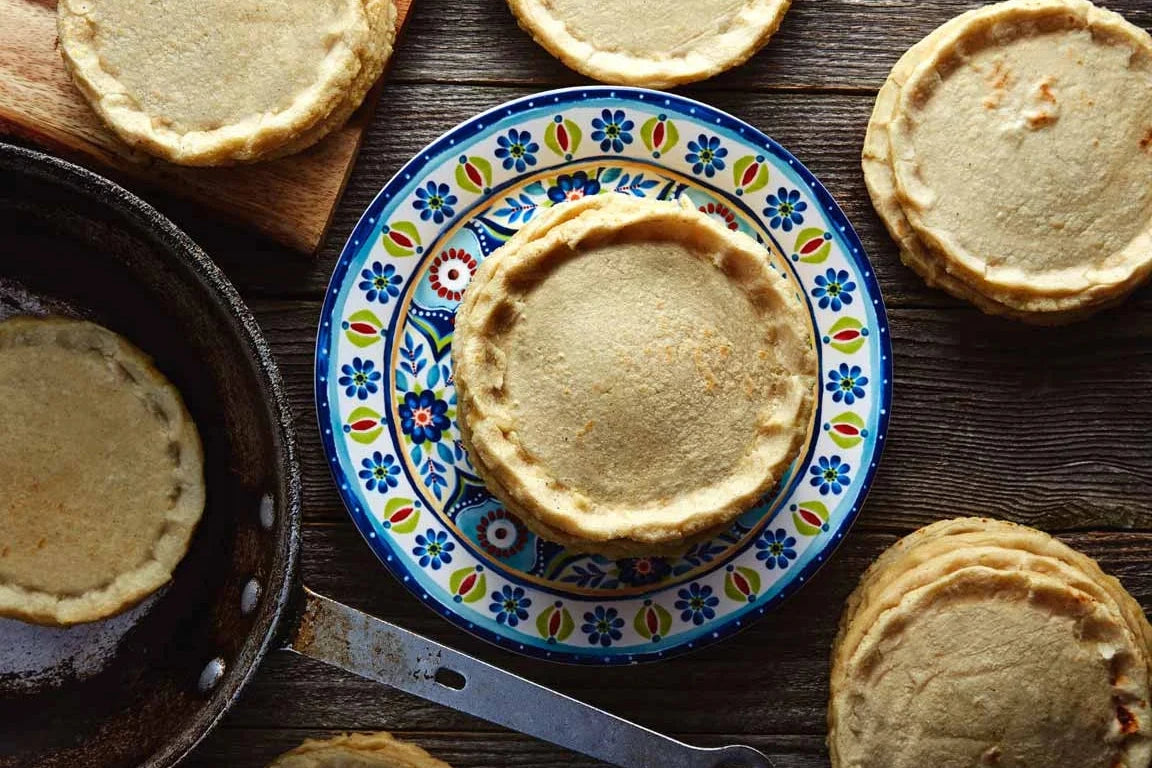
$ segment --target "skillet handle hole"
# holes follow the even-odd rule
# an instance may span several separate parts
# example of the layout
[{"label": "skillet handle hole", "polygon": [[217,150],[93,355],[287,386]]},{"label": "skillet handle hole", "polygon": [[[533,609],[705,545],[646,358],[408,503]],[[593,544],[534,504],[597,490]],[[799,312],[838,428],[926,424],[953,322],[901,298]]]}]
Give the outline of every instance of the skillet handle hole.
[{"label": "skillet handle hole", "polygon": [[439,667],[436,672],[434,678],[437,683],[447,688],[459,691],[465,688],[467,681],[464,675],[454,670],[444,667]]}]

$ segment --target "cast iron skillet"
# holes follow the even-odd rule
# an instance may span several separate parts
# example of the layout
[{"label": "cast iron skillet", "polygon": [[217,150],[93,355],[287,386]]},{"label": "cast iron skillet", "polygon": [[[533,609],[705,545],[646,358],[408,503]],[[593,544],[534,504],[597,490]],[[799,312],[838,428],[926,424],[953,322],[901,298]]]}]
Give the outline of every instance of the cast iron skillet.
[{"label": "cast iron skillet", "polygon": [[[118,186],[73,165],[24,149],[0,144],[0,315],[54,313],[88,318],[122,334],[147,352],[182,393],[203,437],[208,495],[205,516],[172,582],[123,635],[107,665],[64,654],[51,670],[31,670],[18,659],[52,644],[107,645],[96,625],[68,630],[22,630],[9,620],[0,625],[0,766],[99,768],[171,765],[194,745],[229,707],[269,646],[275,624],[291,592],[299,545],[300,476],[287,400],[280,375],[255,320],[225,276],[188,237],[160,214]],[[95,666],[103,670],[81,680]]]},{"label": "cast iron skillet", "polygon": [[0,144],[0,320],[15,314],[61,314],[93,320],[122,334],[147,352],[183,394],[204,441],[208,496],[204,518],[170,585],[128,613],[113,619],[60,631],[0,619],[0,768],[168,768],[188,753],[224,714],[269,648],[279,644],[399,689],[628,768],[771,767],[766,757],[749,747],[694,749],[310,592],[296,581],[300,517],[300,474],[288,405],[277,367],[251,314],[225,276],[189,238],[148,205],[112,183],[71,164],[29,150]]}]

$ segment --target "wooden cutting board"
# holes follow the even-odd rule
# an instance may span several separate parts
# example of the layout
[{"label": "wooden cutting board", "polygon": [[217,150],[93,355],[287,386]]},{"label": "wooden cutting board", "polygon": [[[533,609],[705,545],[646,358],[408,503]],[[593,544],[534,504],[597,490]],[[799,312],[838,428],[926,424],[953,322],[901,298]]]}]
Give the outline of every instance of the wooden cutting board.
[{"label": "wooden cutting board", "polygon": [[[0,0],[0,133],[33,142],[102,173],[124,180],[135,181],[190,199],[309,255],[318,249],[348,177],[380,91],[378,84],[346,126],[304,153],[274,161],[234,168],[185,168],[136,153],[107,129],[73,85],[57,50],[55,0]],[[399,28],[406,22],[412,0],[397,0]]]}]

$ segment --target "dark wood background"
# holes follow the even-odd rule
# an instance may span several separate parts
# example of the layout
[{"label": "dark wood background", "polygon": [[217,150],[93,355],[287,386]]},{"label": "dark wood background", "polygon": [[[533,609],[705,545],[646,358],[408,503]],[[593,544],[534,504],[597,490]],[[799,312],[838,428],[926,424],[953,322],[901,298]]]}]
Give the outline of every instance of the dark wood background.
[{"label": "dark wood background", "polygon": [[[824,747],[827,656],[843,600],[866,565],[898,536],[939,517],[976,514],[1007,518],[1053,531],[1098,559],[1152,607],[1152,437],[1152,291],[1143,290],[1121,308],[1067,329],[1036,329],[990,318],[923,285],[900,261],[869,204],[858,161],[873,96],[898,56],[935,26],[976,4],[971,0],[797,0],[778,35],[747,66],[682,91],[743,118],[785,144],[820,177],[848,212],[870,253],[886,297],[895,351],[895,399],[890,444],[872,495],[851,537],[811,585],[773,614],[728,642],[668,663],[623,669],[568,668],[514,657],[463,634],[421,606],[379,566],[344,512],[323,459],[311,400],[314,333],[322,294],[339,250],[365,205],[402,163],[440,133],[483,109],[544,89],[587,82],[555,61],[520,31],[503,0],[418,0],[371,129],[322,255],[315,263],[146,193],[203,244],[239,285],[273,343],[293,397],[306,474],[303,571],[312,588],[633,720],[703,746],[743,741],[765,749],[781,768],[820,768],[829,764]],[[189,768],[256,768],[304,739],[350,730],[388,729],[420,744],[458,768],[596,764],[586,759],[285,653],[272,653],[234,710],[188,762]],[[1108,4],[1145,28],[1152,27],[1152,1],[1110,0]]]}]

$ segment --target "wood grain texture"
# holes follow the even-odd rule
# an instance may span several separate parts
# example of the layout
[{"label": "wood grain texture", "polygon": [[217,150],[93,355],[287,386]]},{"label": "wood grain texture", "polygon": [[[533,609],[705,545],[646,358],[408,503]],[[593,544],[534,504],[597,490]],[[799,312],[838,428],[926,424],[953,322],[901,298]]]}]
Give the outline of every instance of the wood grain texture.
[{"label": "wood grain texture", "polygon": [[[825,569],[797,597],[744,632],[718,646],[661,664],[598,670],[523,660],[468,636],[412,602],[403,588],[385,575],[372,578],[379,569],[350,523],[306,527],[304,571],[310,585],[428,636],[638,722],[704,746],[743,741],[766,749],[782,768],[828,765],[823,746],[828,664],[827,657],[842,603],[862,570],[898,537],[861,524]],[[199,768],[226,765],[236,768],[256,768],[304,738],[347,730],[388,730],[408,736],[459,768],[500,766],[504,761],[527,766],[562,765],[590,766],[596,763],[327,667],[283,653],[273,653],[226,721],[188,763]],[[1083,532],[1063,535],[1066,542],[1099,559],[1106,569],[1119,576],[1147,608],[1152,597],[1152,579],[1146,566],[1149,547],[1147,535]]]},{"label": "wood grain texture", "polygon": [[[896,378],[893,417],[883,467],[868,503],[868,522],[898,531],[946,515],[972,514],[1005,517],[1050,530],[1117,527],[1152,530],[1152,441],[1146,424],[1152,423],[1152,402],[1142,382],[1152,381],[1152,311],[1129,304],[1112,313],[1065,329],[1038,329],[987,317],[966,306],[948,310],[889,308]],[[335,497],[317,432],[312,399],[313,337],[319,301],[261,300],[252,303],[284,371],[293,408],[301,427],[301,453],[305,471],[305,506],[310,522],[339,522],[347,517],[340,501]]]},{"label": "wood grain texture", "polygon": [[[285,250],[168,205],[166,209],[254,295],[311,297],[323,294],[342,247],[366,206],[395,172],[421,148],[458,123],[503,102],[537,92],[531,87],[413,84],[391,80],[385,85],[382,108],[364,137],[362,152],[323,248],[315,262],[292,258]],[[749,93],[729,90],[692,94],[745,120],[781,142],[820,178],[848,215],[875,267],[887,305],[894,307],[963,306],[942,292],[931,289],[899,261],[897,250],[871,206],[860,168],[860,154],[874,96],[868,93],[784,92]],[[1152,307],[1152,289],[1143,289],[1132,300]],[[397,56],[411,55],[409,34]],[[419,8],[412,23],[415,27],[423,16]]]},{"label": "wood grain texture", "polygon": [[[320,299],[339,250],[367,203],[401,164],[442,131],[483,109],[545,88],[587,82],[557,63],[517,28],[503,0],[418,3],[351,178],[318,262],[295,258],[286,249],[204,219],[193,206],[152,196],[226,268],[253,306],[280,362],[294,407],[306,479],[303,572],[310,587],[647,725],[707,746],[739,741],[764,748],[781,768],[828,768],[823,742],[829,648],[844,599],[868,564],[897,537],[935,519],[962,514],[987,514],[1053,530],[1118,576],[1147,608],[1152,608],[1152,439],[1146,426],[1152,418],[1152,291],[1146,289],[1116,311],[1067,329],[1034,329],[991,318],[926,287],[902,264],[871,209],[859,171],[859,153],[875,90],[904,49],[946,19],[977,4],[971,0],[796,0],[780,34],[748,64],[717,79],[682,90],[750,121],[792,149],[832,190],[864,239],[890,308],[895,358],[895,402],[888,449],[870,498],[851,537],[805,590],[760,622],[718,646],[660,665],[598,670],[553,665],[515,657],[458,631],[419,604],[381,568],[346,516],[322,457],[312,402],[313,343]],[[223,724],[185,764],[191,768],[257,768],[302,740],[348,730],[393,729],[459,768],[570,766],[584,768],[599,764],[307,660],[274,652]],[[1107,2],[1144,26],[1152,25],[1152,6],[1145,0]]]},{"label": "wood grain texture", "polygon": [[[252,303],[284,371],[299,431],[306,480],[303,567],[305,582],[319,591],[637,721],[703,744],[719,744],[726,736],[766,747],[785,766],[826,766],[822,746],[828,650],[843,601],[864,568],[900,535],[935,519],[962,514],[987,514],[1060,532],[1070,544],[1100,559],[1147,606],[1152,606],[1152,517],[1146,501],[1152,491],[1152,442],[1142,425],[1152,419],[1152,398],[1134,396],[1133,383],[1152,379],[1152,312],[1132,305],[1114,315],[1059,331],[1038,330],[984,317],[970,308],[892,310],[897,396],[889,445],[878,479],[853,535],[811,585],[781,609],[721,646],[660,665],[590,671],[520,659],[460,632],[423,607],[382,570],[347,517],[329,477],[314,424],[312,401],[312,333],[319,306],[314,300],[258,299]],[[268,662],[233,713],[192,764],[254,766],[306,736],[343,729],[408,731],[429,748],[447,749],[455,766],[590,764],[467,717],[312,662],[277,653]]]},{"label": "wood grain texture", "polygon": [[[900,54],[943,22],[964,11],[983,5],[979,0],[795,0],[780,29],[765,47],[745,64],[715,78],[680,90],[707,91],[723,90],[760,91],[771,89],[829,89],[839,91],[877,91]],[[566,68],[518,28],[504,0],[481,0],[454,3],[449,20],[439,13],[417,13],[413,19],[407,55],[398,60],[394,76],[399,82],[444,82],[449,71],[455,84],[518,84],[541,88],[594,82]],[[1108,0],[1104,4],[1145,28],[1152,27],[1152,5],[1145,0]],[[692,14],[692,5],[685,2],[685,13]]]},{"label": "wood grain texture", "polygon": [[[131,184],[138,183],[170,191],[262,233],[295,250],[313,254],[321,243],[354,162],[365,127],[369,124],[380,89],[375,87],[346,125],[306,152],[279,160],[234,168],[189,168],[169,164],[130,148],[106,127],[72,83],[57,50],[55,2],[35,0],[0,0],[0,132],[26,139]],[[398,0],[398,25],[404,25],[412,0]]]},{"label": "wood grain texture", "polygon": [[[567,768],[593,768],[604,764],[550,747],[540,742],[528,740],[515,734],[483,734],[434,731],[400,732],[400,737],[420,745],[436,757],[456,766],[474,765],[492,768],[552,768],[556,766]],[[254,753],[277,754],[297,745],[305,738],[327,738],[341,732],[311,729],[300,731],[234,729],[225,725],[221,730],[229,734],[233,743],[225,744],[210,738],[200,750],[213,765],[246,768],[264,765],[255,760]],[[811,737],[757,737],[753,739],[741,738],[764,751],[783,768],[817,768],[824,765],[821,740]],[[736,738],[710,737],[696,740],[701,746],[720,746],[734,742]]]}]

